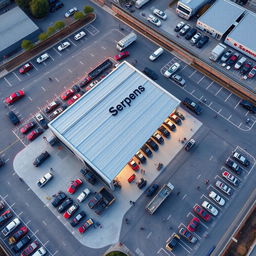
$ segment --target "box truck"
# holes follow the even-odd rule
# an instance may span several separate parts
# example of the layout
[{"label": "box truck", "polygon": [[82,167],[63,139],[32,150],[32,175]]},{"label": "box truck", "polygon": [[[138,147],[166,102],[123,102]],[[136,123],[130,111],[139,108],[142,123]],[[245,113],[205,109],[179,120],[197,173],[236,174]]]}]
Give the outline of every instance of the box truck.
[{"label": "box truck", "polygon": [[133,32],[132,32],[126,36],[118,42],[116,48],[120,51],[124,50],[127,47],[131,44],[137,39],[137,35]]}]

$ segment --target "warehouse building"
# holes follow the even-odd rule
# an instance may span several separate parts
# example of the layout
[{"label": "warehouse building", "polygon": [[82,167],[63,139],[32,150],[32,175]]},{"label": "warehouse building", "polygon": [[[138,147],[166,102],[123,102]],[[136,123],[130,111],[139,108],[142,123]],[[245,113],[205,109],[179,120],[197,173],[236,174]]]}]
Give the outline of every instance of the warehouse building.
[{"label": "warehouse building", "polygon": [[197,21],[197,22],[196,26],[201,30],[206,32],[213,37],[219,40],[227,35],[243,17],[245,14],[245,9],[242,7],[228,0],[217,0]]},{"label": "warehouse building", "polygon": [[164,121],[179,105],[180,101],[172,95],[127,62],[123,62],[104,79],[102,80],[58,117],[49,123],[49,127],[52,131],[88,168],[92,170],[108,185],[113,189],[113,179],[120,173],[130,160],[141,147],[161,125]]},{"label": "warehouse building", "polygon": [[256,35],[255,31],[256,25],[256,16],[255,14],[251,12],[247,12],[246,14],[236,27],[229,33],[225,40],[225,43],[232,47],[251,58],[255,60],[256,60]]},{"label": "warehouse building", "polygon": [[21,43],[23,39],[31,40],[35,40],[40,32],[40,28],[18,7],[16,7],[1,15],[0,16],[0,33],[1,37],[0,44],[0,59],[4,59],[9,56],[14,52],[21,50]]}]

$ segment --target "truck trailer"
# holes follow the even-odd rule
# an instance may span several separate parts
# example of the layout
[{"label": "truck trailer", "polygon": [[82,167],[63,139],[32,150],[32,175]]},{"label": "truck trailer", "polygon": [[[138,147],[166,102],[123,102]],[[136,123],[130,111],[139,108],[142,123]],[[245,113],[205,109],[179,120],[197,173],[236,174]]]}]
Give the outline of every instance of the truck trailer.
[{"label": "truck trailer", "polygon": [[174,188],[174,187],[170,182],[167,184],[163,185],[163,186],[151,201],[146,205],[145,209],[152,215],[167,198],[170,195]]},{"label": "truck trailer", "polygon": [[137,0],[135,3],[135,7],[138,8],[140,8],[148,2],[151,0]]},{"label": "truck trailer", "polygon": [[212,49],[210,57],[209,56],[210,60],[211,60],[216,62],[223,54],[227,47],[224,44],[220,43],[217,45]]},{"label": "truck trailer", "polygon": [[137,35],[133,32],[132,32],[126,36],[117,43],[116,48],[120,51],[124,50],[127,47],[131,44],[137,39]]}]

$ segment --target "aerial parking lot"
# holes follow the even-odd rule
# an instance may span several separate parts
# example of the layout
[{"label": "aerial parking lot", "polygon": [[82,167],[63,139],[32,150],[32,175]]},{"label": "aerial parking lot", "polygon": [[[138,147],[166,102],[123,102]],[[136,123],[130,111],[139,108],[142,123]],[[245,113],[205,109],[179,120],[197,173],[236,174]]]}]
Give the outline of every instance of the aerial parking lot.
[{"label": "aerial parking lot", "polygon": [[[43,247],[49,255],[101,255],[113,244],[125,245],[132,254],[140,256],[162,255],[173,256],[193,255],[204,256],[212,249],[214,255],[219,255],[250,206],[254,204],[250,199],[255,186],[255,109],[241,98],[193,68],[175,53],[162,48],[158,56],[152,58],[153,53],[160,47],[95,5],[98,19],[26,62],[31,63],[20,71],[21,65],[0,80],[0,95],[3,103],[0,109],[3,119],[2,125],[0,158],[1,174],[0,198],[6,206],[0,213],[10,210],[13,216],[3,223],[0,216],[1,239],[13,255],[18,255],[34,240],[38,248]],[[174,7],[167,10],[167,2],[153,1],[132,13],[153,27],[171,35],[198,54],[204,54],[207,59],[215,43],[212,38],[200,49],[195,46],[173,29],[181,20],[175,13]],[[85,164],[82,156],[68,146],[65,140],[84,153],[94,168],[115,172],[120,171],[112,181],[107,175],[105,180]],[[9,239],[19,229],[31,238],[20,252],[15,253]],[[75,109],[59,127],[62,142],[52,136],[50,125],[64,117],[71,109]],[[121,52],[117,48],[117,43],[132,32],[136,34],[136,40]],[[17,217],[22,224],[5,238],[2,229]],[[64,2],[66,7],[55,12],[63,17],[67,10],[74,7],[74,3]],[[21,122],[14,126],[6,114],[12,111]],[[214,65],[240,78],[240,71],[228,70],[218,62]],[[126,65],[136,69],[141,77],[137,77],[131,70],[115,73]],[[82,108],[87,115],[82,126],[76,119]],[[160,27],[147,20],[149,13],[161,20]],[[109,90],[121,79],[124,84],[112,95]],[[173,96],[179,103],[177,107],[165,100]],[[161,194],[169,183],[172,188],[168,195]],[[157,199],[161,202],[151,213],[148,206],[157,205]],[[155,11],[156,7],[167,14],[167,18]],[[102,95],[110,95],[111,102],[106,102]],[[70,129],[77,124],[78,134]],[[92,108],[97,100],[100,108]],[[152,83],[157,90],[153,90],[147,83]],[[122,157],[125,152],[127,156],[125,164]],[[108,66],[101,72],[103,62]],[[247,83],[253,83],[254,79],[247,79]],[[118,170],[116,163],[123,166]],[[133,77],[133,83],[127,83]],[[116,136],[122,130],[122,136]]]}]

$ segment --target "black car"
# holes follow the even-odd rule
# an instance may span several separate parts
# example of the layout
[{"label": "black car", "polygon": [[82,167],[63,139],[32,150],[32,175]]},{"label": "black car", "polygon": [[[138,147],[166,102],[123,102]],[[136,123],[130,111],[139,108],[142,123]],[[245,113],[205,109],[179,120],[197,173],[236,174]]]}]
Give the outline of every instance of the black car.
[{"label": "black car", "polygon": [[190,40],[197,32],[198,31],[194,28],[193,28],[189,30],[185,36],[186,41],[187,40]]},{"label": "black car", "polygon": [[5,222],[13,216],[12,212],[9,210],[5,211],[0,217],[0,225],[4,224]]},{"label": "black car", "polygon": [[209,41],[209,37],[208,36],[204,36],[201,38],[200,39],[197,43],[196,46],[197,48],[201,48]]},{"label": "black car", "polygon": [[158,129],[162,134],[164,137],[169,138],[170,137],[170,133],[163,125],[158,128]]},{"label": "black car", "polygon": [[251,62],[246,62],[242,67],[240,72],[241,72],[242,75],[246,75],[251,69],[253,65],[253,63]]},{"label": "black car", "polygon": [[84,176],[87,181],[93,185],[96,184],[97,180],[94,174],[90,171],[86,169],[81,169],[80,171]]},{"label": "black car", "polygon": [[76,85],[76,84],[72,86],[72,89],[76,92],[80,92],[81,89],[80,89],[79,85]]},{"label": "black car", "polygon": [[64,192],[60,191],[59,190],[58,194],[54,195],[54,198],[52,202],[51,203],[54,207],[58,207],[67,197],[67,196]]},{"label": "black car", "polygon": [[138,188],[141,189],[145,186],[146,186],[147,182],[145,179],[141,178],[137,184]]},{"label": "black car", "polygon": [[113,64],[110,59],[108,59],[105,61],[94,69],[94,70],[89,73],[88,76],[93,79],[94,79],[98,76],[103,72],[107,70],[108,68],[112,67]]},{"label": "black car", "polygon": [[158,75],[152,70],[146,67],[145,67],[143,71],[144,74],[150,78],[155,81],[156,80],[158,79]]},{"label": "black car", "polygon": [[71,198],[67,198],[58,208],[58,212],[61,213],[68,209],[73,203],[73,200]]},{"label": "black car", "polygon": [[149,197],[153,196],[156,192],[158,190],[159,186],[158,184],[152,184],[146,191],[146,196]]},{"label": "black car", "polygon": [[0,158],[0,167],[4,166],[5,163],[3,159]]},{"label": "black car", "polygon": [[86,215],[87,214],[83,211],[82,211],[76,215],[70,223],[72,227],[73,225],[73,227],[78,225],[81,221]]},{"label": "black car", "polygon": [[89,199],[88,205],[90,209],[92,209],[103,200],[103,199],[102,195],[97,193],[90,201]]},{"label": "black car", "polygon": [[229,159],[227,159],[225,163],[230,169],[238,175],[241,175],[243,171],[243,167],[242,169],[238,164],[233,161]]},{"label": "black car", "polygon": [[135,155],[135,157],[141,162],[139,163],[143,163],[142,164],[146,162],[146,158],[139,150]]},{"label": "black car", "polygon": [[155,151],[157,151],[159,148],[156,142],[150,138],[151,139],[148,139],[146,143]]},{"label": "black car", "polygon": [[189,98],[185,98],[182,103],[189,109],[198,115],[200,115],[202,112],[202,108],[196,103]]},{"label": "black car", "polygon": [[246,100],[242,100],[239,104],[240,105],[246,109],[252,112],[252,113],[256,113],[256,106],[253,105],[253,104]]},{"label": "black car", "polygon": [[17,115],[12,111],[10,111],[7,115],[11,122],[15,125],[19,124],[20,122],[20,121]]},{"label": "black car", "polygon": [[147,157],[151,157],[152,156],[152,152],[146,144],[144,144],[141,148],[141,150],[145,153]]},{"label": "black car", "polygon": [[194,139],[190,139],[187,143],[184,148],[186,151],[190,151],[195,144],[195,140]]},{"label": "black car", "polygon": [[17,243],[16,244],[13,248],[13,250],[16,254],[18,252],[26,245],[31,241],[31,239],[29,235],[28,235],[24,237]]},{"label": "black car", "polygon": [[50,155],[47,151],[46,151],[42,153],[34,160],[33,165],[36,167],[40,166]]},{"label": "black car", "polygon": [[153,137],[159,144],[163,144],[164,143],[164,139],[163,138],[160,134],[159,132],[155,132],[153,135]]},{"label": "black car", "polygon": [[50,7],[50,11],[51,13],[56,11],[64,6],[65,5],[61,2],[57,1],[56,3],[51,6]]}]

